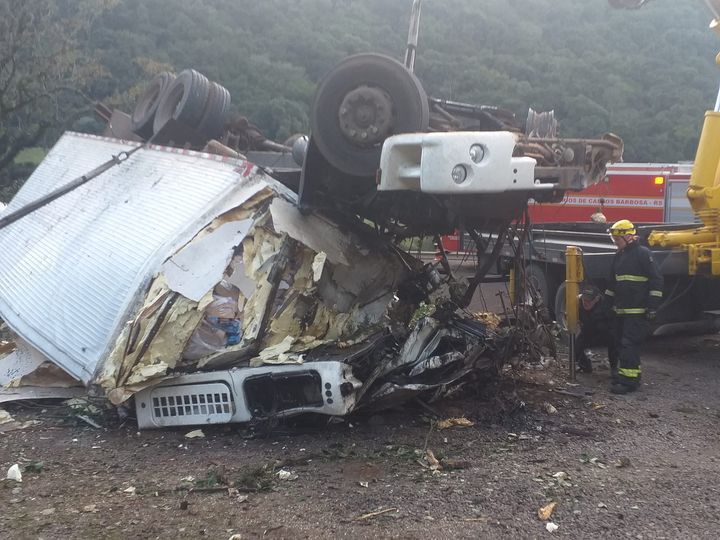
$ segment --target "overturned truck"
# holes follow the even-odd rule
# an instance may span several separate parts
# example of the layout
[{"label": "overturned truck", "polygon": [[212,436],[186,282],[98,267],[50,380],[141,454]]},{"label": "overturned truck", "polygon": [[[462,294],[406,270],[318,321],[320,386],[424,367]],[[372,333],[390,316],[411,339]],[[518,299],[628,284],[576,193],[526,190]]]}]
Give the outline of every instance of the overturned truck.
[{"label": "overturned truck", "polygon": [[[378,409],[418,396],[436,399],[497,371],[517,346],[512,329],[499,329],[493,319],[474,316],[464,309],[499,251],[486,258],[482,231],[505,238],[511,225],[521,219],[530,198],[550,201],[603,179],[606,163],[621,158],[622,142],[612,134],[593,140],[559,139],[553,114],[530,112],[524,126],[503,109],[428,98],[412,70],[417,34],[412,32],[405,64],[381,55],[358,55],[345,60],[320,82],[311,113],[312,133],[285,143],[270,142],[244,118],[227,121],[230,93],[191,70],[155,79],[132,116],[99,107],[108,124],[107,137],[65,133],[0,217],[0,315],[18,335],[17,351],[54,364],[117,405],[134,398],[140,427],[252,421],[310,412],[341,416],[359,408]],[[405,239],[426,235],[437,237],[460,226],[469,231],[477,243],[479,265],[474,278],[464,281],[410,255],[400,247]]]},{"label": "overturned truck", "polygon": [[[7,323],[38,353],[120,405],[134,395],[140,427],[253,420],[310,411],[341,416],[360,406],[383,407],[423,393],[436,398],[475,376],[495,372],[499,366],[501,340],[493,326],[456,313],[451,284],[442,282],[434,267],[412,257],[359,219],[335,221],[318,213],[300,213],[296,195],[249,162],[168,148],[152,148],[1,231],[0,310]],[[128,148],[125,142],[69,132],[62,137],[10,205],[20,207],[98,164],[109,154]],[[433,318],[416,318],[419,304],[431,299],[437,307]]]}]

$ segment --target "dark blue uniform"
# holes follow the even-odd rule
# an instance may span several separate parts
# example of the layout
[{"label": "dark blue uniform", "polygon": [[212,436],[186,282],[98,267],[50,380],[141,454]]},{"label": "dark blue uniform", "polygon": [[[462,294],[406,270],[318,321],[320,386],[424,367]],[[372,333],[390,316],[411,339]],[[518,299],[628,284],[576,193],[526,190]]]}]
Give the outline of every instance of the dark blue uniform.
[{"label": "dark blue uniform", "polygon": [[618,382],[632,388],[639,386],[641,374],[640,361],[640,347],[650,331],[649,315],[653,316],[662,301],[663,279],[649,249],[634,241],[627,244],[625,248],[618,251],[614,257],[605,295],[606,304],[615,316],[612,333],[618,357]]}]

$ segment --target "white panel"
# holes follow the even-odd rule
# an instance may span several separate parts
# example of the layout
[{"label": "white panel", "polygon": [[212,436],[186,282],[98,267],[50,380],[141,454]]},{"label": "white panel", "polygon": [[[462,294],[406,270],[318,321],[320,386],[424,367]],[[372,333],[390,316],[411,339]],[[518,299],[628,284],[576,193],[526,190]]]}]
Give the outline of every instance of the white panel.
[{"label": "white panel", "polygon": [[166,278],[169,288],[194,301],[198,302],[221,280],[233,254],[233,248],[239,245],[245,237],[253,221],[247,220],[224,223],[212,232],[197,240],[191,242],[174,255],[163,265],[162,270]]},{"label": "white panel", "polygon": [[[268,184],[244,162],[225,162],[192,152],[176,152],[159,149],[144,149],[90,182],[0,231],[0,314],[15,331],[71,374],[85,382],[89,382],[150,280],[163,262],[220,212],[256,193]],[[91,170],[119,152],[131,148],[131,143],[69,133],[63,136],[9,205],[7,211],[12,211]]]}]

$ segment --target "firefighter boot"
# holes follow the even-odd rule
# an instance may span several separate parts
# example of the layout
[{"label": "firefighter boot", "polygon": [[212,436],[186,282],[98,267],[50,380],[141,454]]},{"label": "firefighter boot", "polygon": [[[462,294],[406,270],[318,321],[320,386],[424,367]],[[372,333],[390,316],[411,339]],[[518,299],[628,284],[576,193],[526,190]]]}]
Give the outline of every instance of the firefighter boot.
[{"label": "firefighter boot", "polygon": [[614,394],[625,394],[630,393],[635,391],[639,388],[639,384],[625,384],[624,382],[616,381],[612,381],[610,388],[610,392]]}]

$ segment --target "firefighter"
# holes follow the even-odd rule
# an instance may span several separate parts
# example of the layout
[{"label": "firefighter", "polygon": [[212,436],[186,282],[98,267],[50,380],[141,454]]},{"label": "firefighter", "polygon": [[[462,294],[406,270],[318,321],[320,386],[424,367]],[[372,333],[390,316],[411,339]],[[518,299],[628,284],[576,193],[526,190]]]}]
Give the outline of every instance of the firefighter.
[{"label": "firefighter", "polygon": [[579,313],[580,331],[576,339],[575,361],[579,371],[590,374],[593,370],[591,361],[584,350],[590,347],[604,345],[608,347],[608,357],[613,378],[617,376],[617,355],[614,345],[612,331],[612,321],[603,305],[603,292],[593,285],[588,285],[582,288],[580,296],[580,309]]},{"label": "firefighter", "polygon": [[639,387],[641,379],[640,356],[640,347],[650,331],[650,321],[654,320],[662,298],[663,279],[649,249],[639,244],[635,227],[629,220],[621,220],[614,223],[608,230],[617,250],[613,260],[605,296],[606,306],[614,312],[613,336],[619,362],[617,378],[613,380],[610,391],[617,394],[623,394],[634,391]]}]

